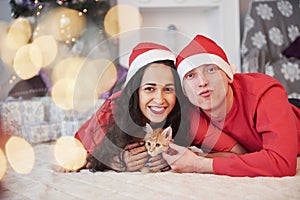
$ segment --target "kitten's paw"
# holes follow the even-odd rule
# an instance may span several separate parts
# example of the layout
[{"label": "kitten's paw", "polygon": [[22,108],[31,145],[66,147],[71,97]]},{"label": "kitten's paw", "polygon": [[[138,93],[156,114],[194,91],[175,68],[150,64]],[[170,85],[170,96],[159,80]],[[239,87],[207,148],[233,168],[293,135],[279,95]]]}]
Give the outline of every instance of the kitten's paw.
[{"label": "kitten's paw", "polygon": [[149,173],[150,171],[149,167],[144,167],[140,169],[140,172],[145,173]]}]

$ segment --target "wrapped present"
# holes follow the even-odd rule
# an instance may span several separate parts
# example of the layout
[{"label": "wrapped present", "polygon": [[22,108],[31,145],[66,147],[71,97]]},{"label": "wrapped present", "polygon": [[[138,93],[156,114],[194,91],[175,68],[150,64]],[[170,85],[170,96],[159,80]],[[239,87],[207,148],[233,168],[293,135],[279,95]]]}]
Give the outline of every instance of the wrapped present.
[{"label": "wrapped present", "polygon": [[45,116],[44,120],[52,123],[59,122],[66,120],[66,111],[60,108],[55,104],[50,96],[48,96],[40,98],[40,101],[43,103],[44,107]]},{"label": "wrapped present", "polygon": [[71,110],[66,111],[58,107],[49,96],[38,98],[33,98],[30,100],[15,100],[3,102],[0,105],[0,119],[1,131],[5,134],[20,136],[32,143],[46,142],[57,139],[61,136],[73,136],[82,125],[82,124],[88,120],[90,116],[96,112],[105,100],[101,99],[95,101],[95,104],[89,110],[82,112]]},{"label": "wrapped present", "polygon": [[61,126],[61,135],[64,136],[74,136],[77,131],[80,127],[85,121],[83,120],[74,120],[70,121],[62,121]]},{"label": "wrapped present", "polygon": [[2,130],[5,134],[16,135],[23,137],[24,137],[24,134],[22,128],[25,125],[37,125],[43,122],[44,120],[44,108],[42,103],[38,101],[33,101],[26,100],[22,101],[13,101],[3,102],[1,108],[1,122]]},{"label": "wrapped present", "polygon": [[85,107],[89,109],[87,109],[82,111],[74,110],[68,111],[66,115],[67,115],[67,120],[85,120],[94,114],[100,107],[103,103],[104,103],[105,99],[98,99],[91,105],[89,105]]},{"label": "wrapped present", "polygon": [[58,139],[61,135],[61,123],[40,123],[42,124],[31,126],[27,126],[23,127],[23,130],[25,138],[28,142],[33,143],[37,143],[51,141]]}]

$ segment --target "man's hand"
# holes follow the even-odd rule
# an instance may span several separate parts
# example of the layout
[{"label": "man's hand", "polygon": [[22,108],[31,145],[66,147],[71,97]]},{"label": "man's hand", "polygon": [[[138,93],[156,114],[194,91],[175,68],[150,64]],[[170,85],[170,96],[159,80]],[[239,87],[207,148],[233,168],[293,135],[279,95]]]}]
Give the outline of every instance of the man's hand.
[{"label": "man's hand", "polygon": [[181,146],[179,146],[173,143],[170,143],[170,151],[166,153],[163,153],[163,157],[168,163],[171,167],[174,172],[185,173],[197,172],[198,173],[211,173],[213,172],[212,163],[213,160],[211,159],[198,156],[193,152],[186,148]]}]

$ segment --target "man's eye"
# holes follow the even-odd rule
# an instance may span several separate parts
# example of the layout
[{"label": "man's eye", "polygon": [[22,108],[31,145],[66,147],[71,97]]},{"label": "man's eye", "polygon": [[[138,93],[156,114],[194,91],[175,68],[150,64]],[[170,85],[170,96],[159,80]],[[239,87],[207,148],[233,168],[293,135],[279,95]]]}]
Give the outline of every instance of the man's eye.
[{"label": "man's eye", "polygon": [[207,67],[207,72],[210,73],[215,72],[217,69],[217,67],[213,65]]},{"label": "man's eye", "polygon": [[194,74],[192,73],[190,73],[185,76],[186,79],[190,79],[194,77]]}]

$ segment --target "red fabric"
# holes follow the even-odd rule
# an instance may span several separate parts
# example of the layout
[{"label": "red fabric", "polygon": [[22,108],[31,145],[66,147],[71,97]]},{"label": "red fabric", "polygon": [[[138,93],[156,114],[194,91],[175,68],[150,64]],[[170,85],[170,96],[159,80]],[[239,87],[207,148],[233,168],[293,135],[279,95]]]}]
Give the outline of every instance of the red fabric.
[{"label": "red fabric", "polygon": [[129,58],[129,67],[130,67],[132,63],[137,57],[150,50],[163,50],[170,51],[167,47],[157,44],[149,42],[142,42],[144,43],[140,43],[133,49],[131,54]]},{"label": "red fabric", "polygon": [[190,130],[190,137],[192,137],[193,138],[189,141],[193,141],[193,145],[197,146],[202,149],[206,152],[230,152],[230,151],[237,142],[232,138],[228,135],[217,128],[212,124],[210,124],[208,120],[204,119],[207,118],[198,110],[191,110],[190,113],[191,125]]},{"label": "red fabric", "polygon": [[179,65],[184,59],[193,55],[199,54],[203,53],[214,54],[218,56],[223,59],[223,60],[229,64],[229,62],[225,53],[221,47],[212,40],[202,35],[198,35],[194,37],[194,38],[180,53],[177,57],[176,63],[176,67],[180,66]]},{"label": "red fabric", "polygon": [[115,108],[114,99],[118,98],[121,94],[121,91],[114,93],[109,99],[107,99],[97,112],[91,116],[89,120],[83,124],[77,132],[76,131],[75,138],[78,139],[82,143],[88,154],[90,154],[94,151],[98,144],[100,144],[103,138],[107,132],[110,127],[114,124],[113,110],[114,106]]},{"label": "red fabric", "polygon": [[[233,107],[220,128],[242,144],[249,153],[242,155],[233,155],[227,158],[214,158],[213,165],[213,169],[215,174],[235,176],[275,176],[279,177],[284,176],[295,175],[296,171],[297,158],[297,154],[300,154],[300,128],[299,122],[300,110],[288,102],[287,96],[285,90],[282,85],[272,78],[262,74],[236,74],[234,77],[233,87],[234,97]],[[214,122],[217,127],[221,124]],[[202,129],[206,127],[199,127]]]}]

